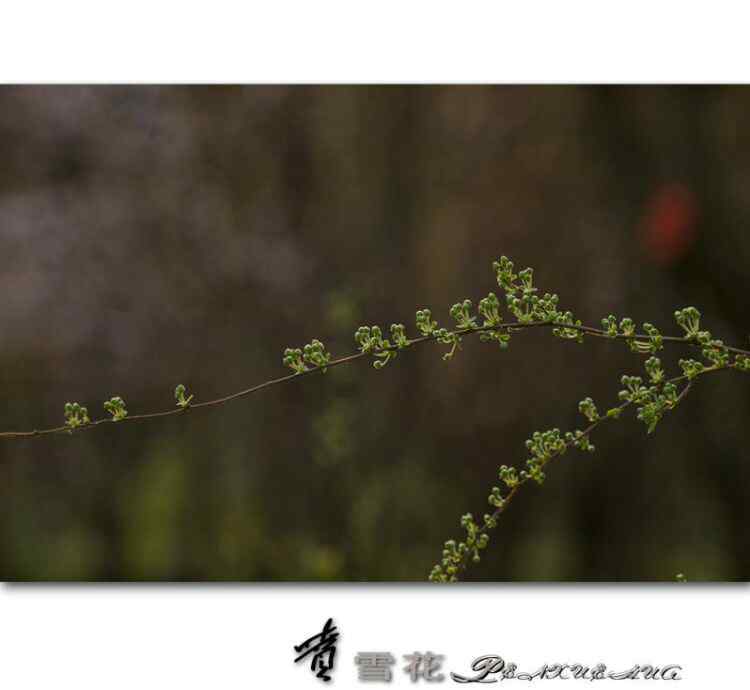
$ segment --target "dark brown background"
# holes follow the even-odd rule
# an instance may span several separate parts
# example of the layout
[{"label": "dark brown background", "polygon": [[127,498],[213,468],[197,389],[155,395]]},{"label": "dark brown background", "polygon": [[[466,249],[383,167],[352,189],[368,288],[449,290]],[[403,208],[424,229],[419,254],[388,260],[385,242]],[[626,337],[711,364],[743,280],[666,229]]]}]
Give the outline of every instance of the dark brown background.
[{"label": "dark brown background", "polygon": [[[15,430],[60,424],[65,400],[78,400],[100,417],[102,400],[119,393],[133,413],[171,407],[175,383],[184,382],[202,401],[282,374],[282,349],[321,337],[336,355],[354,351],[353,332],[361,324],[405,322],[413,333],[414,310],[428,305],[442,322],[452,302],[496,289],[490,263],[502,253],[536,269],[537,281],[591,325],[612,311],[675,332],[673,309],[690,304],[700,307],[714,333],[735,344],[748,343],[750,303],[746,279],[750,256],[750,91],[744,88],[424,87],[180,87],[7,87],[0,90],[0,429]],[[525,439],[536,428],[580,426],[577,401],[590,394],[605,408],[615,398],[621,373],[638,373],[643,361],[619,344],[595,340],[580,346],[532,332],[517,336],[506,354],[477,340],[446,364],[435,346],[414,350],[378,373],[363,361],[223,407],[143,425],[107,426],[82,435],[0,442],[0,578],[13,579],[424,580],[466,510],[482,515],[499,464],[523,464]],[[680,570],[692,580],[750,578],[747,436],[750,388],[741,376],[718,376],[701,383],[650,438],[632,416],[599,431],[594,455],[570,454],[550,469],[548,483],[518,496],[470,580],[672,580]]]}]

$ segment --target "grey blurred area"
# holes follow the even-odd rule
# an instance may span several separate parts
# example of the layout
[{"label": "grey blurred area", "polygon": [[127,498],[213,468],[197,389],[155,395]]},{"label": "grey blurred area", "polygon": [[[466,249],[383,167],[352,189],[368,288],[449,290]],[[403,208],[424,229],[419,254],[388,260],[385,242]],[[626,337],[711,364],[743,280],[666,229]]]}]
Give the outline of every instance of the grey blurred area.
[{"label": "grey blurred area", "polygon": [[[497,290],[491,264],[501,253],[536,269],[537,284],[590,325],[612,312],[676,333],[672,311],[691,304],[703,312],[705,326],[729,343],[748,347],[750,300],[746,280],[750,259],[750,92],[747,88],[595,87],[49,87],[0,88],[0,431],[25,430],[60,425],[65,401],[79,401],[99,418],[105,398],[122,395],[131,414],[170,408],[178,382],[204,401],[284,374],[282,350],[320,338],[336,356],[354,352],[353,333],[359,325],[405,323],[414,334],[414,310],[428,306],[443,325],[452,302]],[[0,441],[0,577],[5,580],[425,580],[446,539],[459,536],[461,513],[483,514],[500,465],[525,463],[525,439],[536,429],[581,427],[577,402],[590,394],[603,409],[615,402],[621,373],[640,374],[644,360],[618,343],[592,339],[580,345],[537,331],[515,335],[508,350],[469,339],[452,362],[443,362],[441,346],[414,348],[378,372],[364,361],[286,384],[224,406],[139,424],[107,425],[82,434]],[[705,378],[650,437],[632,415],[596,431],[594,455],[569,453],[550,466],[546,484],[522,492],[497,527],[485,556],[466,580],[670,581],[680,571],[691,580],[750,580],[750,467],[747,462],[750,378],[729,374]],[[673,368],[686,351],[670,348],[661,358]]]}]

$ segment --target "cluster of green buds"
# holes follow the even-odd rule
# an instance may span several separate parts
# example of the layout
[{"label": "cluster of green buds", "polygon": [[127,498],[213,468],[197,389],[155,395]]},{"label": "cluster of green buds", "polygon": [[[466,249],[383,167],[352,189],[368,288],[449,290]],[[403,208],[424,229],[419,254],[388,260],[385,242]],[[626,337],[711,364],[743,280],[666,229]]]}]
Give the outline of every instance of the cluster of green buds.
[{"label": "cluster of green buds", "polygon": [[[426,308],[416,311],[416,327],[423,336],[434,338],[437,342],[451,346],[451,350],[442,356],[444,360],[448,360],[452,358],[460,344],[461,340],[461,336],[457,333],[444,328],[438,328],[438,322],[432,319],[432,315],[430,310]],[[460,309],[463,314],[464,306],[467,310],[471,308],[471,303],[468,299],[464,301],[466,302],[453,305],[450,313],[458,320],[464,317],[458,314]],[[476,322],[466,328],[476,329]]]},{"label": "cluster of green buds", "polygon": [[[722,340],[714,339],[709,331],[700,329],[700,313],[695,307],[688,307],[674,312],[676,323],[685,331],[685,339],[696,343],[701,346],[703,357],[709,361],[714,368],[721,368],[729,366],[730,354]],[[691,373],[695,375],[695,367],[688,365]],[[735,367],[738,363],[739,357],[735,361]],[[742,365],[736,367],[742,369]]]},{"label": "cluster of green buds", "polygon": [[645,363],[645,369],[649,376],[651,383],[657,385],[663,382],[664,378],[664,371],[662,367],[660,359],[652,355]]},{"label": "cluster of green buds", "polygon": [[521,471],[520,476],[522,481],[529,479],[534,480],[539,484],[543,483],[546,476],[542,469],[551,458],[565,451],[567,447],[559,429],[556,428],[542,432],[534,432],[531,438],[526,441],[526,448],[532,455],[526,462],[526,470]]},{"label": "cluster of green buds", "polygon": [[450,309],[450,315],[456,321],[458,330],[472,330],[477,328],[476,317],[471,314],[472,305],[472,301],[466,298],[463,302],[455,303]]},{"label": "cluster of green buds", "polygon": [[192,394],[186,397],[186,387],[182,384],[178,384],[175,389],[174,394],[176,403],[179,408],[184,409],[188,408],[194,396]]},{"label": "cluster of green buds", "polygon": [[629,349],[633,352],[641,354],[654,354],[663,348],[663,337],[658,329],[652,324],[647,322],[643,324],[643,329],[646,333],[647,339],[639,339],[637,335],[635,322],[630,317],[624,317],[620,322],[618,330],[616,319],[612,314],[601,320],[604,335],[608,337],[614,338],[620,335],[627,339]]},{"label": "cluster of green buds", "polygon": [[692,380],[701,374],[702,374],[705,369],[703,363],[692,359],[680,359],[678,363],[682,371],[684,376],[686,376],[688,380]]},{"label": "cluster of green buds", "polygon": [[642,325],[645,332],[649,337],[648,341],[631,341],[631,344],[634,344],[638,346],[638,351],[642,353],[649,353],[654,354],[663,348],[663,337],[658,329],[652,324],[647,322]]},{"label": "cluster of green buds", "polygon": [[290,367],[295,374],[300,374],[307,370],[303,358],[303,354],[301,348],[286,348],[284,351],[283,362],[284,366]]},{"label": "cluster of green buds", "polygon": [[494,292],[489,292],[488,295],[480,300],[478,307],[479,314],[483,317],[483,327],[490,327],[498,325],[501,323],[501,318],[499,310],[499,300]]},{"label": "cluster of green buds", "polygon": [[613,315],[609,315],[601,320],[602,328],[606,336],[612,338],[616,338],[618,334],[618,327],[616,317]]},{"label": "cluster of green buds", "polygon": [[[508,309],[520,321],[531,321],[530,310],[530,299],[537,290],[533,286],[533,270],[528,268],[519,272],[519,274],[514,273],[514,263],[503,255],[498,261],[493,262],[493,268],[496,273],[498,285],[504,290]],[[521,283],[516,282],[520,277]]]},{"label": "cluster of green buds", "polygon": [[383,349],[386,345],[386,341],[383,339],[382,332],[379,326],[376,325],[371,327],[364,326],[360,326],[355,333],[354,338],[361,352],[375,352]]},{"label": "cluster of green buds", "polygon": [[631,338],[635,336],[636,332],[635,322],[629,317],[624,317],[620,323],[620,330],[621,334],[627,338]]},{"label": "cluster of green buds", "polygon": [[471,555],[473,561],[476,563],[480,561],[479,551],[485,548],[489,541],[489,536],[483,531],[479,527],[475,521],[471,513],[466,513],[461,519],[461,524],[467,532],[466,538],[464,544],[468,553]]},{"label": "cluster of green buds", "polygon": [[520,481],[516,469],[511,466],[502,465],[499,469],[499,478],[510,490],[519,485]]},{"label": "cluster of green buds", "polygon": [[64,416],[66,421],[66,425],[71,430],[89,424],[90,420],[87,408],[76,402],[71,403],[67,402],[64,406]]},{"label": "cluster of green buds", "polygon": [[124,401],[120,396],[115,396],[104,402],[103,406],[105,411],[109,412],[112,417],[112,421],[122,421],[128,414]]},{"label": "cluster of green buds", "polygon": [[581,451],[590,452],[595,452],[595,446],[590,441],[588,433],[577,429],[575,432],[565,432],[565,445],[569,447],[574,447]]},{"label": "cluster of green buds", "polygon": [[[652,433],[663,416],[665,412],[674,408],[678,400],[677,388],[673,382],[663,382],[663,372],[658,358],[652,357],[645,364],[651,380],[657,385],[645,386],[641,377],[624,375],[621,379],[621,383],[625,388],[619,391],[619,399],[627,403],[634,403],[637,407],[637,418],[646,425],[648,434]],[[654,381],[655,377],[659,381]]]},{"label": "cluster of green buds", "polygon": [[489,542],[489,536],[485,530],[488,524],[487,517],[492,524],[493,516],[485,515],[485,528],[480,528],[470,512],[461,517],[461,525],[466,531],[466,539],[457,543],[455,540],[449,540],[444,543],[441,563],[434,566],[429,576],[429,580],[435,582],[457,582],[459,572],[469,558],[476,563],[480,561],[480,551],[486,548]]},{"label": "cluster of green buds", "polygon": [[502,508],[505,503],[505,501],[502,495],[500,487],[493,486],[490,493],[488,497],[488,503],[495,508],[498,509]]},{"label": "cluster of green buds", "polygon": [[330,363],[331,358],[331,354],[327,352],[323,343],[317,339],[313,339],[310,343],[305,345],[303,349],[303,360],[313,367],[320,368],[325,373],[327,365]]},{"label": "cluster of green buds", "polygon": [[[433,337],[437,342],[451,346],[451,350],[442,356],[444,360],[448,360],[452,358],[460,344],[462,338],[459,334],[444,328],[438,328],[438,323],[433,319],[430,309],[425,308],[416,311],[416,326],[419,332],[425,337]],[[451,313],[457,320],[464,317],[459,314],[459,310],[463,313],[465,307],[468,311],[471,307],[471,303],[468,299],[464,303],[456,303],[451,309]],[[476,322],[469,327],[476,328]],[[466,316],[470,316],[467,311]]]},{"label": "cluster of green buds", "polygon": [[438,326],[437,321],[433,320],[430,309],[425,308],[417,311],[416,314],[416,326],[418,330],[423,336],[428,337],[434,334]]},{"label": "cluster of green buds", "polygon": [[498,285],[506,292],[515,292],[516,288],[515,282],[518,276],[513,272],[514,268],[514,263],[505,256],[501,256],[499,260],[493,262],[492,266],[496,274]]},{"label": "cluster of green buds", "polygon": [[632,403],[639,403],[647,399],[648,393],[648,388],[642,385],[643,381],[641,377],[635,376],[623,375],[621,378],[621,385],[626,387],[618,392],[618,398],[622,401]]},{"label": "cluster of green buds", "polygon": [[722,340],[712,338],[711,333],[707,331],[700,331],[696,337],[697,342],[702,346],[702,355],[716,368],[721,368],[727,366],[730,358],[730,354]]},{"label": "cluster of green buds", "polygon": [[331,354],[325,348],[324,343],[314,338],[310,343],[306,344],[303,349],[297,348],[285,348],[283,359],[283,364],[291,369],[297,375],[309,370],[308,364],[313,368],[321,369],[325,374],[327,365],[331,362]]},{"label": "cluster of green buds", "polygon": [[655,387],[649,388],[648,398],[637,408],[637,418],[645,424],[650,435],[653,432],[665,412],[672,409],[676,406],[678,399],[677,389],[675,385],[671,383],[665,383],[661,388]]},{"label": "cluster of green buds", "polygon": [[579,402],[579,412],[584,415],[589,422],[594,422],[599,420],[600,416],[596,406],[592,398],[588,397]]},{"label": "cluster of green buds", "polygon": [[737,354],[735,358],[734,367],[741,371],[750,372],[750,357],[741,354]]},{"label": "cluster of green buds", "polygon": [[647,322],[643,324],[643,329],[648,336],[648,340],[643,340],[633,337],[635,334],[635,324],[631,319],[627,318],[621,322],[621,327],[623,334],[628,337],[628,344],[631,351],[641,354],[654,354],[663,348],[663,337],[657,328],[651,324]]},{"label": "cluster of green buds", "polygon": [[534,321],[535,294],[538,290],[533,284],[533,268],[527,268],[520,271],[516,277],[520,279],[520,283],[512,283],[506,289],[506,301],[509,311],[514,314],[519,322],[524,323]]},{"label": "cluster of green buds", "polygon": [[[692,306],[675,312],[675,319],[685,332],[685,339],[693,342],[700,346],[703,356],[713,368],[722,368],[729,365],[730,357],[730,352],[722,340],[714,339],[710,331],[706,330],[700,330],[700,312]],[[689,373],[683,369],[690,378],[702,371],[692,360],[685,360]]]},{"label": "cluster of green buds", "polygon": [[[553,322],[560,320],[563,314],[559,311],[557,307],[559,300],[558,295],[553,293],[546,293],[541,297],[534,296],[531,298],[532,318],[537,321]],[[570,317],[572,320],[572,313]]]},{"label": "cluster of green buds", "polygon": [[355,333],[354,338],[361,352],[366,353],[371,353],[375,359],[373,365],[376,369],[380,369],[397,356],[394,347],[388,339],[384,339],[380,327],[376,325],[371,327],[363,326],[359,327]]},{"label": "cluster of green buds", "polygon": [[398,349],[404,349],[410,345],[410,341],[406,335],[405,326],[402,324],[391,324],[390,328],[392,345]]},{"label": "cluster of green buds", "polygon": [[[563,312],[558,309],[559,298],[557,294],[551,293],[546,293],[541,297],[537,294],[538,290],[533,284],[533,269],[529,268],[520,271],[517,275],[513,273],[513,263],[505,257],[501,257],[500,261],[494,262],[493,266],[496,271],[498,283],[504,290],[508,309],[520,323],[543,322],[558,322],[574,325],[581,325],[580,321],[576,321],[571,312]],[[561,337],[580,340],[583,335],[573,329],[556,329],[555,334]]]},{"label": "cluster of green buds", "polygon": [[[582,323],[579,319],[575,319],[571,311],[567,311],[557,315],[556,322],[564,325],[561,327],[557,327],[552,330],[553,335],[563,339],[574,340],[579,343],[583,343],[584,332],[577,327],[581,327]],[[564,326],[571,326],[575,328],[567,328]]]},{"label": "cluster of green buds", "polygon": [[[502,321],[499,309],[499,300],[494,292],[490,292],[487,296],[481,299],[478,306],[478,310],[483,319],[482,327],[487,329],[500,325]],[[480,333],[480,340],[485,341],[497,341],[501,349],[507,349],[510,337],[507,331],[499,330],[488,330]]]},{"label": "cluster of green buds", "polygon": [[695,307],[687,307],[683,309],[675,311],[674,316],[677,323],[685,332],[685,339],[692,340],[696,339],[700,330],[700,320],[701,314]]}]

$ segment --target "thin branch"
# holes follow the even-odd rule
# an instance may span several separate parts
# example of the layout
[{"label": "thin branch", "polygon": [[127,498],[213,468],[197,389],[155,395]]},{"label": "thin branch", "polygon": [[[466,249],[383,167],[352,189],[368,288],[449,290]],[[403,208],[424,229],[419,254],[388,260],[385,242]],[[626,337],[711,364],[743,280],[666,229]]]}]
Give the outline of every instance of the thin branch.
[{"label": "thin branch", "polygon": [[[624,410],[633,404],[633,400],[628,400],[613,409],[617,411],[614,415],[607,415],[601,416],[592,422],[576,436],[573,441],[567,441],[562,448],[550,456],[548,463],[563,454],[582,438],[589,438],[591,434],[602,422],[612,419],[617,419]],[[531,477],[521,478],[512,488],[504,498],[502,504],[491,513],[491,522],[495,523],[524,485],[532,481]],[[678,406],[692,387],[694,379],[689,379],[687,375],[681,375],[665,381],[660,385],[660,389],[667,383],[675,384],[688,380],[686,384],[672,405],[672,409]],[[729,364],[724,366],[711,367],[703,370],[698,376],[721,371],[735,369],[735,365]],[[466,571],[471,555],[471,551],[467,549],[460,563],[456,566],[459,572]],[[490,528],[486,522],[476,532],[477,537],[488,532]]]},{"label": "thin branch", "polygon": [[[39,430],[0,432],[0,439],[16,439],[58,434],[69,434],[94,428],[104,424],[143,421],[184,414],[189,410],[214,407],[245,397],[265,389],[288,382],[299,378],[361,359],[378,352],[358,352],[328,362],[325,366],[312,366],[305,370],[267,381],[222,397],[156,412],[129,415],[121,419],[103,418],[84,424],[72,429],[68,424]],[[449,333],[458,336],[468,336],[489,331],[510,333],[532,328],[555,328],[581,332],[585,334],[610,340],[620,340],[649,342],[649,335],[640,333],[625,335],[620,333],[613,335],[594,327],[550,321],[540,321],[522,322],[516,321],[487,326],[459,329]],[[700,345],[693,340],[676,336],[662,336],[663,342],[685,345],[692,348]],[[408,346],[421,344],[438,340],[436,335],[428,335],[409,340]],[[750,357],[750,351],[724,345],[724,349],[730,352]],[[400,348],[390,347],[379,351],[396,351]]]}]

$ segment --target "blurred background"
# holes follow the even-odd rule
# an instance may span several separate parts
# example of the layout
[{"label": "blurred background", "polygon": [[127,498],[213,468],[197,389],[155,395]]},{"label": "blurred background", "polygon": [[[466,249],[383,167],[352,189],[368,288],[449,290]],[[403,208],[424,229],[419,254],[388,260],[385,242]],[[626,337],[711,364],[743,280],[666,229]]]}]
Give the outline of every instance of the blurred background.
[{"label": "blurred background", "polygon": [[[610,312],[677,333],[672,311],[691,304],[703,311],[705,326],[731,344],[748,345],[750,298],[745,281],[750,259],[750,90],[743,88],[446,87],[7,87],[0,89],[0,391],[0,431],[25,430],[63,424],[63,403],[77,400],[100,418],[104,399],[121,394],[131,414],[171,408],[177,382],[204,401],[284,374],[282,350],[320,337],[336,356],[354,352],[353,333],[359,325],[404,322],[413,335],[415,309],[428,306],[443,324],[454,301],[497,290],[491,264],[501,253],[536,269],[536,282],[592,326]],[[365,360],[215,408],[141,424],[102,427],[84,434],[0,441],[0,577],[5,580],[425,580],[446,539],[460,536],[460,514],[483,515],[499,464],[524,464],[524,441],[534,429],[581,427],[576,403],[589,394],[604,408],[615,402],[621,373],[641,373],[643,360],[619,344],[594,339],[578,346],[540,331],[516,335],[507,352],[470,338],[452,362],[441,361],[443,347],[416,348],[378,372]],[[681,571],[691,580],[750,580],[750,468],[747,461],[750,382],[737,375],[706,377],[650,437],[632,415],[595,433],[595,454],[570,453],[550,468],[546,484],[521,493],[500,524],[481,563],[468,571],[469,580],[671,580]],[[662,360],[674,363],[685,351],[665,349]]]}]

